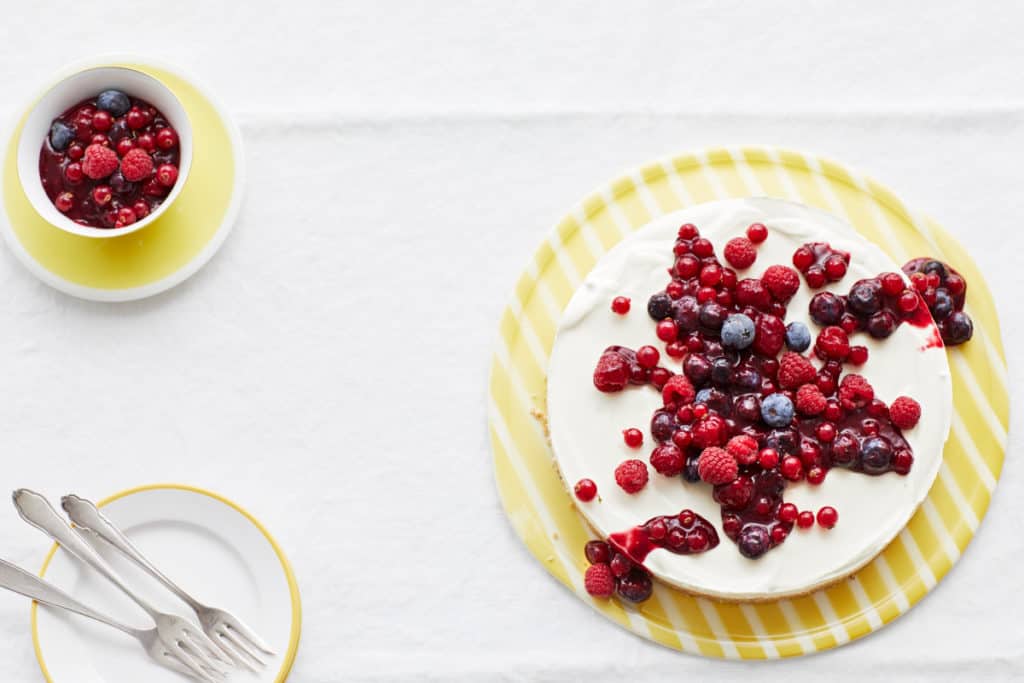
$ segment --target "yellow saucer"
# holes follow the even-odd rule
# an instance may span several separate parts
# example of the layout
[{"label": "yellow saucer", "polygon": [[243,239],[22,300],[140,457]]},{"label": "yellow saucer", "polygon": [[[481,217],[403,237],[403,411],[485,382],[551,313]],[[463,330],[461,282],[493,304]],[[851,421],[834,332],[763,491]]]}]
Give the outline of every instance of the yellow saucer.
[{"label": "yellow saucer", "polygon": [[229,234],[240,207],[244,172],[240,131],[210,95],[180,73],[166,66],[130,57],[99,59],[72,67],[59,74],[41,93],[58,81],[78,71],[99,66],[124,66],[144,72],[163,82],[179,98],[192,123],[194,153],[191,171],[180,195],[161,218],[138,232],[107,239],[96,239],[70,234],[53,226],[36,213],[22,189],[17,171],[16,154],[20,135],[30,107],[18,118],[4,154],[0,187],[0,231],[14,254],[31,272],[48,285],[73,296],[96,301],[129,301],[155,295],[176,285],[193,275],[214,255]]},{"label": "yellow saucer", "polygon": [[[489,426],[498,490],[513,528],[545,569],[605,617],[636,634],[673,649],[709,657],[751,659],[790,657],[818,652],[861,638],[904,614],[938,584],[965,550],[984,516],[1002,469],[1006,447],[1009,406],[1005,358],[993,299],[980,271],[960,244],[932,220],[908,209],[893,193],[875,181],[827,159],[766,147],[718,148],[653,162],[598,189],[561,220],[527,266],[499,323],[499,339],[491,370],[489,392]],[[967,310],[976,325],[971,342],[947,350],[953,382],[954,417],[940,472],[926,499],[906,527],[880,555],[850,579],[802,597],[755,604],[725,604],[690,595],[656,582],[652,598],[635,608],[589,596],[583,587],[584,543],[593,537],[556,470],[542,419],[546,409],[546,369],[559,317],[575,290],[600,257],[627,235],[656,217],[692,205],[726,197],[779,196],[837,214],[901,264],[913,256],[930,255],[951,262],[969,282]]]}]

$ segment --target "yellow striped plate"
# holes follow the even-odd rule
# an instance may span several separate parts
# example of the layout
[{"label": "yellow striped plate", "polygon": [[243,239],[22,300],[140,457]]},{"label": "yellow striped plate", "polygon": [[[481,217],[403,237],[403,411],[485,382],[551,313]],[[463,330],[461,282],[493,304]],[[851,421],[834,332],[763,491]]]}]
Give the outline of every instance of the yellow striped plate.
[{"label": "yellow striped plate", "polygon": [[[533,555],[555,577],[609,619],[639,635],[678,650],[713,657],[756,659],[796,656],[831,648],[871,633],[907,611],[937,584],[963,552],[984,516],[1003,464],[1009,409],[1004,355],[993,301],[981,274],[960,245],[932,220],[908,209],[890,190],[871,179],[825,159],[768,147],[717,148],[651,163],[606,185],[579,204],[541,245],[517,283],[510,304],[502,316],[489,387],[489,426],[499,492],[510,521]],[[602,255],[626,235],[656,217],[698,203],[725,198],[765,195],[802,202],[839,215],[901,263],[919,255],[934,255],[952,263],[969,281],[969,312],[976,324],[973,341],[949,352],[955,412],[940,474],[921,508],[890,546],[853,578],[805,597],[761,604],[719,604],[656,584],[653,598],[632,610],[618,602],[594,600],[583,590],[584,543],[592,536],[558,476],[541,420],[546,408],[546,367],[560,315],[575,289]]]}]

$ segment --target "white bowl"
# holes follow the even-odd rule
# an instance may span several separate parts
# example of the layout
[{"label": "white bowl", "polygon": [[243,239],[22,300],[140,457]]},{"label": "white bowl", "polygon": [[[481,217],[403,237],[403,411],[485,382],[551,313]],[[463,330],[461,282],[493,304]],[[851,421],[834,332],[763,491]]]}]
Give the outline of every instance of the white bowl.
[{"label": "white bowl", "polygon": [[[179,195],[188,175],[192,159],[192,128],[186,112],[173,92],[158,80],[137,70],[120,67],[101,67],[83,70],[56,83],[34,105],[21,132],[17,152],[18,172],[23,189],[34,208],[46,221],[58,228],[77,235],[98,238],[106,238],[122,236],[142,229],[161,216]],[[131,96],[147,101],[161,111],[178,135],[180,157],[178,178],[173,188],[160,205],[145,218],[125,227],[106,229],[80,225],[59,212],[44,191],[39,174],[40,150],[54,120],[71,107],[108,89],[120,90]]]}]

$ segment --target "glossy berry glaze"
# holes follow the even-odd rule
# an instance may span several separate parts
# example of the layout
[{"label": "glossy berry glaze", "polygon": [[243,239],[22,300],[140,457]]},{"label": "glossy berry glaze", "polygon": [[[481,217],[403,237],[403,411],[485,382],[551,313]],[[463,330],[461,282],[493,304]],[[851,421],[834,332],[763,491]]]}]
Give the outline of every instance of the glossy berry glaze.
[{"label": "glossy berry glaze", "polygon": [[719,539],[714,527],[705,519],[690,510],[683,510],[678,515],[658,516],[627,531],[614,533],[608,539],[609,543],[636,563],[642,563],[653,549],[662,548],[676,554],[694,554],[704,552],[718,546]]},{"label": "glossy berry glaze", "polygon": [[793,259],[794,267],[803,274],[805,280],[810,287],[814,289],[820,288],[828,282],[837,282],[844,277],[850,261],[850,253],[833,249],[828,243],[820,242],[814,242],[803,245],[794,252]]},{"label": "glossy berry glaze", "polygon": [[[118,116],[98,107],[98,97],[82,101],[61,114],[54,122],[40,149],[39,172],[44,191],[60,212],[80,225],[98,228],[119,228],[143,219],[162,203],[176,182],[180,158],[179,142],[176,133],[162,113],[146,101],[128,97],[126,101],[128,108]],[[87,150],[92,145],[100,145],[114,152],[117,163],[99,177],[91,177],[84,169],[88,169]],[[135,174],[122,167],[126,156],[134,150],[142,150],[150,159],[141,158],[142,171]],[[138,164],[140,152],[134,152],[132,159]]]},{"label": "glossy berry glaze", "polygon": [[[666,289],[653,295],[647,303],[657,336],[669,356],[681,357],[688,388],[676,390],[682,380],[662,366],[641,365],[634,351],[620,346],[608,347],[600,358],[593,379],[599,391],[618,392],[630,385],[649,385],[662,392],[663,406],[654,412],[649,430],[657,448],[671,445],[684,454],[681,476],[692,483],[700,480],[698,460],[706,447],[726,447],[739,434],[754,438],[760,452],[741,451],[735,480],[712,487],[712,496],[722,509],[722,532],[737,544],[739,552],[752,560],[783,543],[800,518],[793,504],[785,504],[784,493],[788,484],[803,481],[820,486],[834,466],[869,475],[908,474],[913,464],[913,453],[901,431],[891,420],[887,404],[875,398],[869,382],[859,374],[846,372],[846,363],[870,366],[866,349],[850,343],[850,335],[865,332],[881,340],[892,334],[898,324],[932,325],[933,321],[917,291],[893,272],[852,284],[849,295],[818,293],[811,304],[812,319],[824,328],[819,331],[813,350],[818,363],[785,350],[785,307],[800,284],[795,271],[777,265],[766,270],[763,278],[742,278],[715,258],[714,247],[693,225],[683,225],[673,249],[676,260]],[[632,530],[614,535],[608,541],[638,565],[655,546],[678,552],[689,548],[676,536],[676,550],[667,545],[659,526],[657,539],[651,537],[651,524],[667,518],[656,518]],[[838,281],[844,275],[849,255],[831,249],[826,243],[803,245],[796,256],[804,271],[832,262],[832,276]],[[746,348],[723,344],[722,327],[726,317],[740,312],[754,322],[754,341]],[[762,403],[776,407],[780,401],[794,410],[766,417]],[[813,512],[799,513],[814,523]],[[777,393],[786,399],[766,401]]]},{"label": "glossy berry glaze", "polygon": [[949,265],[931,258],[916,258],[904,265],[903,270],[911,279],[912,283],[927,305],[938,326],[943,342],[949,346],[963,344],[973,336],[973,322],[963,310],[966,298],[967,284],[965,279]]}]

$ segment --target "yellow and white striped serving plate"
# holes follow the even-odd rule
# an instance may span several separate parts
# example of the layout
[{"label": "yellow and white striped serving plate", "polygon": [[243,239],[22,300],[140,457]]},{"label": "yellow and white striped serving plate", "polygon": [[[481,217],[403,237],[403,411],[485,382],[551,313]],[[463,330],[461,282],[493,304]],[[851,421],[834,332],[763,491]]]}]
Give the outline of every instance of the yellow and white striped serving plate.
[{"label": "yellow and white striped serving plate", "polygon": [[[833,161],[773,148],[747,147],[713,149],[654,162],[617,179],[585,199],[553,229],[517,282],[512,299],[500,320],[499,340],[490,375],[489,426],[499,492],[512,525],[532,553],[550,573],[606,617],[637,634],[677,650],[713,657],[756,659],[797,656],[832,648],[871,633],[910,609],[950,570],[973,536],[986,511],[1003,464],[1009,411],[1005,362],[994,303],[981,274],[958,243],[931,219],[910,210],[886,187]],[[593,600],[583,589],[584,543],[593,537],[557,473],[541,416],[546,413],[546,368],[562,309],[598,259],[625,236],[656,217],[700,202],[747,196],[773,196],[801,202],[838,214],[900,263],[924,254],[950,261],[969,281],[968,310],[975,323],[974,340],[949,352],[955,413],[940,472],[927,498],[908,525],[884,551],[853,578],[807,596],[759,604],[722,604],[656,584],[653,597],[633,610],[616,601]]]}]

